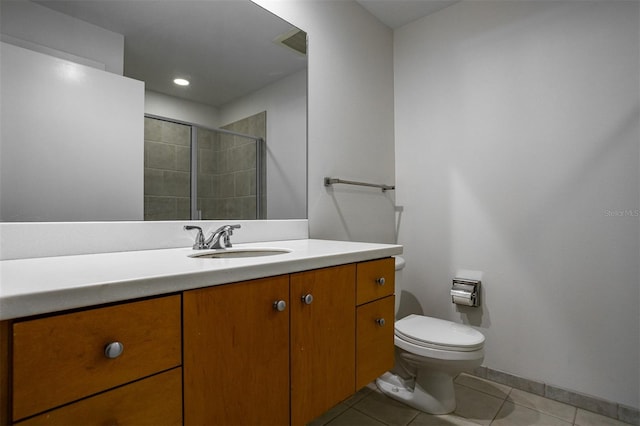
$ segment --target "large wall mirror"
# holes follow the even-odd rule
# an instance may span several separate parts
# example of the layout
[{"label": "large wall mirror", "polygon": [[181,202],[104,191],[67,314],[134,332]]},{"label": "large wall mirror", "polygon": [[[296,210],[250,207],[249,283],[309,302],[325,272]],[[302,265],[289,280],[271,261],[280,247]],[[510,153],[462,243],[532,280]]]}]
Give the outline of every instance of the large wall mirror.
[{"label": "large wall mirror", "polygon": [[0,0],[1,63],[0,158],[0,220],[4,222],[56,221],[270,219],[306,219],[307,109],[307,68],[306,33],[248,0]]}]

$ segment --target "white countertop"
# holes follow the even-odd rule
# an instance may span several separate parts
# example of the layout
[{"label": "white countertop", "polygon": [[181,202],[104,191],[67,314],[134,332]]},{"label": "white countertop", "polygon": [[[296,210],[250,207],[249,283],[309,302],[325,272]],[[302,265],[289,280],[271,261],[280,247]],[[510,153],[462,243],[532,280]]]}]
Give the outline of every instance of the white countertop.
[{"label": "white countertop", "polygon": [[250,248],[260,248],[289,249],[289,253],[260,257],[234,258],[192,258],[188,255],[204,252],[186,248],[166,249],[24,259],[0,261],[0,320],[9,319],[143,297],[171,293],[196,288],[246,280],[392,256],[402,253],[402,246],[398,245],[305,239],[297,240],[234,244],[233,249]]}]

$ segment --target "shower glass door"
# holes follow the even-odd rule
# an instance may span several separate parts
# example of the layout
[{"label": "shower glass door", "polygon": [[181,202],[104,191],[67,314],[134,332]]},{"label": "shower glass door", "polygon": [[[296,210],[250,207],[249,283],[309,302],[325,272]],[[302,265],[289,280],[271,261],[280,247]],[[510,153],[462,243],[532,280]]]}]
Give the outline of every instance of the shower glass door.
[{"label": "shower glass door", "polygon": [[[211,129],[151,116],[145,117],[144,213],[145,220],[211,220],[226,219],[233,220],[264,219],[266,210],[265,181],[266,181],[264,135],[266,129],[265,112],[233,123],[224,129]],[[254,132],[250,135],[236,130],[237,128]]]}]

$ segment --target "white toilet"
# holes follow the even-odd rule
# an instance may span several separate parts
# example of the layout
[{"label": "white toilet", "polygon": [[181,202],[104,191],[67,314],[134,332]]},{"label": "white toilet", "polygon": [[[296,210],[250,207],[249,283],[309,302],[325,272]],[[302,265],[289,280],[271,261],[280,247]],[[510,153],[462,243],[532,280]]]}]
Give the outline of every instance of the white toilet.
[{"label": "white toilet", "polygon": [[[484,357],[484,334],[468,326],[434,318],[418,315],[410,315],[395,322],[395,346],[396,352],[394,369],[384,374],[376,380],[377,386],[384,394],[419,410],[433,414],[445,414],[455,411],[456,405],[453,380],[460,372],[480,366]],[[398,311],[401,285],[401,271],[404,267],[405,262],[403,258],[396,256],[396,315]]]}]

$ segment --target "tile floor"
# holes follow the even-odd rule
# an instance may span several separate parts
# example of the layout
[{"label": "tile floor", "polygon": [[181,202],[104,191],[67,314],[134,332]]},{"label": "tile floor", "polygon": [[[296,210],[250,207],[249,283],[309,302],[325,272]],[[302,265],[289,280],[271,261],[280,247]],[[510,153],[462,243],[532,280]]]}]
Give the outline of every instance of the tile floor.
[{"label": "tile floor", "polygon": [[558,426],[624,426],[628,424],[562,403],[500,384],[463,373],[457,377],[455,385],[456,390],[457,408],[453,414],[437,416],[426,414],[397,402],[385,396],[372,383],[352,397],[336,406],[309,424],[311,426],[381,426],[387,425],[412,426],[445,426],[449,425],[466,426],[484,425],[507,426],[529,426],[533,425]]}]

